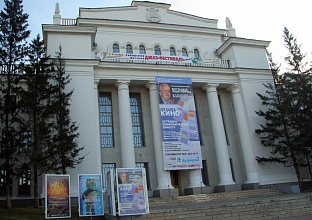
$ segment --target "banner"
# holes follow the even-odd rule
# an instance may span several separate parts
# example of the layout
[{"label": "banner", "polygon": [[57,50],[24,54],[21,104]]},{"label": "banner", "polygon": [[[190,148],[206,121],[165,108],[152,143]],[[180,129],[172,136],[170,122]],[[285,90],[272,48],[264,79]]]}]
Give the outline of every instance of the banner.
[{"label": "banner", "polygon": [[45,177],[46,182],[45,187],[46,196],[45,194],[46,201],[45,208],[45,215],[46,219],[55,218],[70,218],[71,216],[70,192],[70,179],[69,175],[62,175],[46,174]]},{"label": "banner", "polygon": [[117,184],[118,206],[118,211],[120,216],[125,215],[140,215],[149,213],[148,204],[148,198],[147,193],[146,180],[145,169],[141,168],[132,169],[124,168],[119,168],[115,170],[117,171],[116,180]]},{"label": "banner", "polygon": [[78,175],[79,197],[79,216],[93,216],[104,215],[104,205],[103,201],[102,182],[102,177],[100,174],[96,174],[82,175]]},{"label": "banner", "polygon": [[162,132],[164,167],[165,170],[173,170],[196,169],[202,168],[202,161],[196,112],[191,79],[187,78],[160,77],[156,77],[156,81],[158,86],[159,96],[159,103]]}]

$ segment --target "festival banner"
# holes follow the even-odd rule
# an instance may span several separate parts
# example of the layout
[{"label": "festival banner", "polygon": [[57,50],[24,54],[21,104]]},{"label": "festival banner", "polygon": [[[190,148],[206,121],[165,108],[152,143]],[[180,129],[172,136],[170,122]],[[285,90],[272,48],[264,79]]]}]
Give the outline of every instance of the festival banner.
[{"label": "festival banner", "polygon": [[70,192],[70,179],[69,175],[62,175],[46,174],[45,177],[45,195],[46,200],[45,207],[45,215],[46,219],[55,218],[70,218],[71,216]]},{"label": "festival banner", "polygon": [[192,87],[192,82],[190,78],[159,77],[156,77],[156,81],[158,86],[159,96],[159,103],[162,132],[164,166],[164,170],[173,170],[196,169],[202,168],[202,160],[197,121],[195,104]]},{"label": "festival banner", "polygon": [[120,216],[127,215],[140,215],[149,213],[148,204],[145,169],[141,168],[130,169],[126,168],[119,168],[115,170],[117,171],[116,180],[117,184],[118,206],[118,211]]},{"label": "festival banner", "polygon": [[78,176],[79,196],[79,216],[95,216],[104,215],[103,190],[102,192],[102,178],[101,174],[87,174],[83,175],[79,174]]}]

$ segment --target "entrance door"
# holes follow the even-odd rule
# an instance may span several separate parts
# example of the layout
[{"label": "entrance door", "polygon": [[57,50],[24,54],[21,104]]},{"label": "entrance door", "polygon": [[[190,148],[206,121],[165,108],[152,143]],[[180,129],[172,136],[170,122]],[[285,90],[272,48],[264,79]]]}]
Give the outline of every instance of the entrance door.
[{"label": "entrance door", "polygon": [[173,187],[178,189],[179,193],[180,196],[181,194],[181,187],[180,178],[180,174],[179,170],[171,170],[170,173],[171,179],[171,183]]}]

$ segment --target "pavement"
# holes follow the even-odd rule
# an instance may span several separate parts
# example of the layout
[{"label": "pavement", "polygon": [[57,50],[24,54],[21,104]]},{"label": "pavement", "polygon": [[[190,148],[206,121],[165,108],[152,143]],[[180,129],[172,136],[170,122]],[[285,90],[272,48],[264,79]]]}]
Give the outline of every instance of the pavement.
[{"label": "pavement", "polygon": [[283,218],[275,219],[278,220],[312,220],[312,215],[305,215],[303,216],[291,217]]}]

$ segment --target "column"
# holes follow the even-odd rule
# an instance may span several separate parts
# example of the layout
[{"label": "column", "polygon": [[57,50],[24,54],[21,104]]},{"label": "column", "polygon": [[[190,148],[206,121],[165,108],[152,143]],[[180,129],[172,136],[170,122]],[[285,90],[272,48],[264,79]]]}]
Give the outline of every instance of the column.
[{"label": "column", "polygon": [[159,107],[159,103],[158,96],[159,96],[157,86],[155,82],[148,82],[146,86],[147,87],[149,88],[150,99],[151,113],[153,136],[156,166],[157,180],[157,190],[166,189],[173,189],[173,186],[171,184],[171,180],[169,171],[164,171],[163,152],[162,138],[161,129],[161,123]]},{"label": "column", "polygon": [[220,180],[219,185],[229,185],[236,183],[233,181],[228,151],[225,133],[223,125],[223,121],[221,111],[217,94],[217,89],[218,84],[206,84],[205,88],[207,96],[209,108],[210,116],[212,124],[213,135],[215,146],[219,176]]},{"label": "column", "polygon": [[245,168],[247,180],[245,183],[259,183],[259,181],[257,169],[257,165],[254,154],[253,154],[252,150],[252,146],[250,130],[248,127],[248,123],[247,116],[245,109],[244,109],[242,100],[240,90],[238,85],[234,85],[229,88],[230,89],[232,93],[232,97],[233,101],[234,109],[235,114],[237,123],[239,138],[241,146],[242,152]]},{"label": "column", "polygon": [[125,168],[135,168],[135,156],[133,140],[133,136],[132,125],[130,105],[129,91],[129,87],[130,81],[117,81],[116,85],[118,88],[118,93],[119,113],[120,131],[121,153],[121,157],[122,167]]},{"label": "column", "polygon": [[202,176],[201,171],[200,169],[196,169],[194,170],[189,170],[189,183],[188,188],[203,187],[205,187],[205,185],[202,180]]},{"label": "column", "polygon": [[94,102],[95,114],[94,112],[95,117],[94,118],[96,119],[94,123],[95,129],[96,127],[95,141],[96,145],[95,145],[97,150],[96,159],[98,166],[98,170],[94,170],[95,173],[102,173],[102,167],[101,156],[100,137],[99,118],[99,104],[98,89],[99,79],[95,79],[94,82]]}]

